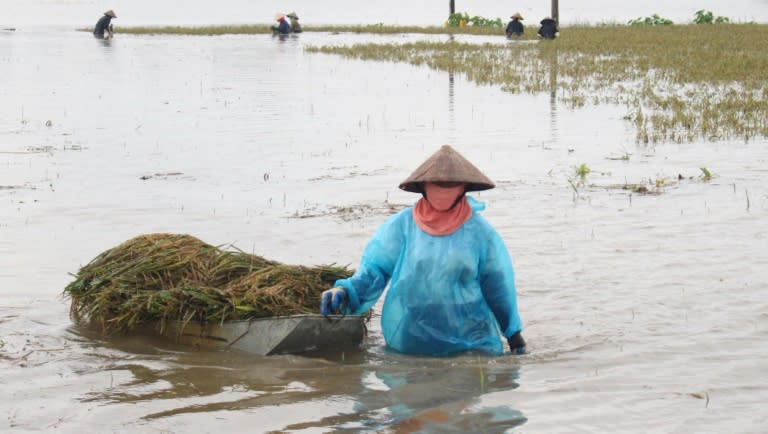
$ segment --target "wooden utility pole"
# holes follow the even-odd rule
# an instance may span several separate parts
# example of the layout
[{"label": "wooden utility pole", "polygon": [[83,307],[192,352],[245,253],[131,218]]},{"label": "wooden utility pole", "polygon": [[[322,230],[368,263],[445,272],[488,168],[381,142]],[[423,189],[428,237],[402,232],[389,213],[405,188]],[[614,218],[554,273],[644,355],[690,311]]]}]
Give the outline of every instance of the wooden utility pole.
[{"label": "wooden utility pole", "polygon": [[[552,0],[551,5],[551,18],[555,21],[559,28],[559,9],[558,0]],[[453,2],[453,0],[450,1]]]},{"label": "wooden utility pole", "polygon": [[[454,14],[455,12],[455,0],[450,0],[449,5],[449,16]],[[552,0],[555,1],[557,0]]]}]

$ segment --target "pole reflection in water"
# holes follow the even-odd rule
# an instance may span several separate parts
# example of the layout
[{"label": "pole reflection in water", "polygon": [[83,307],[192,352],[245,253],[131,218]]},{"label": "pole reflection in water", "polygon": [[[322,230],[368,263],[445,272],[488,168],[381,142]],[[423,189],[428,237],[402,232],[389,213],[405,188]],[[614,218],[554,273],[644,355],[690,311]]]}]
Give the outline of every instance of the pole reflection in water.
[{"label": "pole reflection in water", "polygon": [[454,73],[452,69],[448,71],[448,132],[447,130],[448,137],[451,143],[455,143],[456,141],[455,113],[454,106]]},{"label": "pole reflection in water", "polygon": [[549,77],[550,99],[550,124],[551,140],[554,144],[558,142],[557,113],[557,101],[556,97],[558,78],[558,51],[556,47],[550,51],[549,67],[550,65]]}]

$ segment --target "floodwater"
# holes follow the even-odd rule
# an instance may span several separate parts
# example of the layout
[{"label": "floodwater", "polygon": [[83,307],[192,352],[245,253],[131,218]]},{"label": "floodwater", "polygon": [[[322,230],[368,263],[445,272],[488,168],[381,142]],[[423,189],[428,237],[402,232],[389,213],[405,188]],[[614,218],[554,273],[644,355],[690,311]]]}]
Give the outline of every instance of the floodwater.
[{"label": "floodwater", "polygon": [[[79,432],[763,432],[768,424],[768,338],[768,140],[638,146],[622,107],[602,106],[571,110],[558,105],[557,95],[514,95],[449,74],[403,64],[364,62],[304,52],[303,46],[371,40],[374,36],[307,33],[282,40],[269,35],[201,37],[119,35],[108,43],[71,30],[22,30],[0,34],[0,397],[0,431],[9,432],[50,431]],[[290,264],[357,264],[366,240],[388,215],[389,204],[408,205],[417,199],[396,187],[420,163],[445,142],[453,145],[499,184],[497,188],[475,196],[489,205],[485,214],[506,241],[516,266],[520,309],[530,353],[520,357],[467,355],[449,358],[410,357],[386,350],[375,320],[360,351],[304,356],[254,356],[233,351],[205,352],[143,337],[104,338],[73,326],[62,292],[78,268],[101,252],[139,234],[158,232],[188,233],[212,244],[227,244]],[[653,194],[634,194],[614,186],[645,182]],[[574,167],[584,163],[593,169],[582,185],[574,177]],[[702,166],[715,175],[710,181],[702,180]],[[338,213],[337,207],[351,207],[355,213]],[[421,37],[396,35],[385,40]]]}]

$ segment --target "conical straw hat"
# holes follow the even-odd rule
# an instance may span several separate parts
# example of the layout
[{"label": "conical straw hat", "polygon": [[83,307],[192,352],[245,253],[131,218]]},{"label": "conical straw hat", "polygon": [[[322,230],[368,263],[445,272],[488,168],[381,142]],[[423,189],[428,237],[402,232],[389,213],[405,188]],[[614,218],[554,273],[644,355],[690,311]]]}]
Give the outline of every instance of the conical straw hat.
[{"label": "conical straw hat", "polygon": [[466,191],[480,191],[494,188],[495,184],[477,168],[449,145],[444,145],[423,163],[404,181],[399,185],[400,189],[411,192],[422,193],[424,182],[462,182],[467,184]]},{"label": "conical straw hat", "polygon": [[104,13],[104,14],[113,18],[117,18],[117,17],[115,13],[112,9],[109,10]]}]

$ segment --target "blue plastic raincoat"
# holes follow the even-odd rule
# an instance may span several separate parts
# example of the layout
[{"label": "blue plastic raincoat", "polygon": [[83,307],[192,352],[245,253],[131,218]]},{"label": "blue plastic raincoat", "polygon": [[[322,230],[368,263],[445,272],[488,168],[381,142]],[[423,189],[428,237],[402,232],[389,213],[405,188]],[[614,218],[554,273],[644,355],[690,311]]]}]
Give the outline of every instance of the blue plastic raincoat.
[{"label": "blue plastic raincoat", "polygon": [[433,236],[421,230],[414,221],[412,207],[408,208],[389,218],[376,232],[365,248],[360,266],[354,275],[347,279],[338,280],[335,285],[345,288],[348,298],[347,313],[363,314],[373,306],[389,284],[382,311],[382,329],[385,340],[390,347],[400,352],[433,355],[445,355],[477,349],[497,356],[505,352],[498,332],[507,337],[522,329],[517,307],[513,266],[505,245],[495,229],[478,212],[485,209],[485,205],[468,196],[473,215],[457,231],[444,236]]}]

